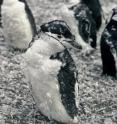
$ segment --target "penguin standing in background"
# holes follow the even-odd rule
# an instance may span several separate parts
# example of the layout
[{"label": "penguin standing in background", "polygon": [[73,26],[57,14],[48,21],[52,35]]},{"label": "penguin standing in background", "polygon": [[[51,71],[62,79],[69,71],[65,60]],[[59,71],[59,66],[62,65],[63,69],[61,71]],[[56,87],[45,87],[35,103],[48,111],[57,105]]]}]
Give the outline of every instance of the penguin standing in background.
[{"label": "penguin standing in background", "polygon": [[91,47],[96,48],[97,35],[96,32],[97,34],[96,28],[96,24],[93,18],[91,13],[90,12],[89,8],[84,4],[82,3],[80,3],[76,6],[74,6],[70,9],[74,10],[74,14],[75,18],[78,22],[77,26],[78,24],[78,27],[79,33],[85,42],[89,44]]},{"label": "penguin standing in background", "polygon": [[74,11],[74,15],[76,20],[77,20],[77,22],[79,33],[85,42],[91,45],[91,47],[96,48],[97,42],[96,44],[97,40],[97,31],[98,31],[100,27],[102,22],[101,7],[99,0],[80,0],[78,4],[71,6],[69,9]]},{"label": "penguin standing in background", "polygon": [[78,27],[78,20],[75,19],[74,14],[74,10],[73,12],[70,8],[69,10],[70,5],[68,8],[68,4],[66,7],[66,5],[62,5],[60,9],[62,21],[63,19],[67,24],[67,26],[68,24],[70,28],[72,33],[75,37],[75,39],[76,43],[77,43],[81,46],[82,50],[82,52],[84,55],[88,55],[94,50],[89,44],[85,42],[79,32]]},{"label": "penguin standing in background", "polygon": [[101,5],[99,0],[81,0],[81,3],[86,5],[89,9],[91,12],[93,18],[96,24],[96,28],[98,31],[102,23],[102,13],[101,15],[102,11]]},{"label": "penguin standing in background", "polygon": [[117,8],[115,8],[114,10],[113,8],[113,13],[111,18],[107,25],[106,26],[102,34],[101,39],[101,45],[100,43],[101,53],[102,62],[103,70],[103,74],[107,74],[108,75],[113,76],[115,77],[117,73],[117,69],[116,71],[117,65]]},{"label": "penguin standing in background", "polygon": [[36,34],[37,33],[36,28],[35,22],[32,14],[28,6],[28,5],[25,0],[3,0],[2,9],[2,16],[3,28],[5,36],[5,40],[8,44],[8,46],[10,46],[16,49],[22,49],[20,50],[27,49],[29,45],[33,38]]},{"label": "penguin standing in background", "polygon": [[70,54],[64,45],[64,41],[65,43],[66,41],[56,39],[55,35],[51,34],[52,35],[48,34],[41,32],[40,38],[32,43],[32,45],[23,56],[24,56],[24,63],[22,64],[24,67],[24,73],[29,82],[30,82],[32,93],[39,109],[41,112],[51,120],[55,120],[61,123],[71,124],[73,123],[77,123],[78,121],[77,117],[78,111],[78,85],[77,78],[78,74],[75,63],[74,62]]}]

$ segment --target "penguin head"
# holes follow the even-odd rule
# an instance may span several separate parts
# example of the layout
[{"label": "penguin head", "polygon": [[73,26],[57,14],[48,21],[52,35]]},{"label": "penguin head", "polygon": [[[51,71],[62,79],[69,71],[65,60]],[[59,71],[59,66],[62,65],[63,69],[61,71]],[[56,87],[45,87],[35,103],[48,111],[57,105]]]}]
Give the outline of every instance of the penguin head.
[{"label": "penguin head", "polygon": [[51,21],[47,23],[42,24],[40,27],[43,32],[50,32],[54,34],[57,34],[59,38],[63,37],[68,38],[74,40],[75,40],[75,38],[73,34],[72,35],[71,30],[65,21],[61,20],[55,20]]},{"label": "penguin head", "polygon": [[33,47],[33,50],[37,53],[41,51],[41,54],[45,55],[43,54],[51,55],[55,54],[55,53],[63,51],[65,49],[70,49],[72,48],[76,50],[77,49],[79,49],[79,44],[78,44],[74,41],[63,39],[57,39],[59,38],[55,35],[57,34],[47,33],[40,32],[39,38],[36,39],[32,42],[30,42],[29,47],[27,50],[31,48],[32,49]]},{"label": "penguin head", "polygon": [[[57,43],[55,43],[53,42],[54,45],[58,44],[58,43],[62,45],[61,46],[65,47],[63,48],[72,49],[70,48],[77,50],[82,48],[75,40],[67,39],[63,37],[62,38],[58,38],[58,35],[54,34],[50,32],[48,32],[44,33],[40,31],[40,36],[38,37],[43,37],[48,36],[50,38],[54,39]],[[47,40],[47,42],[48,42],[48,41]],[[32,43],[31,44],[32,46]]]},{"label": "penguin head", "polygon": [[44,33],[41,33],[40,38],[35,40],[35,41],[30,44],[30,48],[26,50],[29,51],[33,51],[33,53],[42,54],[40,55],[46,56],[50,56],[55,54],[55,53],[63,51],[65,48],[61,43],[61,41],[59,41],[56,39],[52,37],[51,36]]},{"label": "penguin head", "polygon": [[50,31],[48,29],[48,25],[49,24],[45,23],[40,26],[41,30],[41,31],[46,32]]},{"label": "penguin head", "polygon": [[42,24],[40,27],[40,32],[44,33],[50,36],[51,37],[55,38],[57,40],[64,46],[68,48],[72,48],[81,49],[81,46],[75,41],[75,37],[71,32],[71,30],[67,24],[67,23],[61,20],[56,20],[46,23]]}]

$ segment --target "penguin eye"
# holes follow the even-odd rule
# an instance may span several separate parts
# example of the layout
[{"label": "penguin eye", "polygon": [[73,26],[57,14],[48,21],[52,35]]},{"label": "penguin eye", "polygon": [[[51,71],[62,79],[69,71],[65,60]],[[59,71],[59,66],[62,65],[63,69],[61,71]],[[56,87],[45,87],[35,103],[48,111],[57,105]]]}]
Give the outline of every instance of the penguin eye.
[{"label": "penguin eye", "polygon": [[58,38],[62,38],[62,36],[61,35],[57,35]]}]

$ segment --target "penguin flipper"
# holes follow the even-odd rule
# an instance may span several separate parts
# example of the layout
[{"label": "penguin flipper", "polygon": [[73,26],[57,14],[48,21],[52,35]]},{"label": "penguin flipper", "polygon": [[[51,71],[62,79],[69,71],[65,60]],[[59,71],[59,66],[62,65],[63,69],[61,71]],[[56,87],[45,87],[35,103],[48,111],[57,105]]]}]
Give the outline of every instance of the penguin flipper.
[{"label": "penguin flipper", "polygon": [[77,72],[75,64],[72,58],[67,49],[63,50],[65,51],[59,52],[55,55],[51,56],[50,60],[51,59],[56,59],[62,62],[62,65],[60,70],[59,71],[58,75],[57,75],[60,87],[60,93],[62,94],[61,96],[62,102],[66,109],[68,114],[73,118],[77,115],[78,111],[75,99],[76,95],[75,97],[75,84],[77,83],[77,79],[76,78]]},{"label": "penguin flipper", "polygon": [[37,31],[35,20],[33,15],[26,1],[27,0],[18,0],[21,2],[25,3],[25,10],[27,14],[27,16],[29,19],[30,25],[31,23],[31,28],[33,32],[33,36],[37,35],[38,32]]}]

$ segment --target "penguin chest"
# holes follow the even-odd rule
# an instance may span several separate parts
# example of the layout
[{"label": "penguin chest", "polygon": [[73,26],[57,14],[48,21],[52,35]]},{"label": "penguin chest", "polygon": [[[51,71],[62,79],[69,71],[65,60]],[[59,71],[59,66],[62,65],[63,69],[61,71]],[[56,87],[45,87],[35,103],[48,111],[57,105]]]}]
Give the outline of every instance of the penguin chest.
[{"label": "penguin chest", "polygon": [[[38,60],[40,61],[36,62],[38,63],[34,62],[36,60],[31,60],[33,61],[34,65],[29,65],[28,68],[29,72],[28,70],[28,76],[29,76],[32,87],[33,91],[38,95],[38,92],[42,94],[36,97],[40,97],[39,99],[41,100],[38,100],[42,103],[46,102],[44,101],[48,99],[44,99],[45,97],[50,98],[52,98],[47,96],[49,95],[46,94],[50,94],[50,96],[54,95],[53,94],[53,93],[57,94],[59,88],[58,86],[57,77],[58,71],[59,71],[61,66],[61,62],[57,61],[51,60],[47,57],[44,56],[44,58],[42,55],[38,55]],[[32,62],[30,63],[32,64]]]},{"label": "penguin chest", "polygon": [[20,4],[15,4],[17,5],[9,6],[4,6],[3,4],[2,10],[3,26],[5,32],[5,36],[6,40],[9,44],[11,46],[16,47],[14,48],[19,48],[23,49],[28,47],[29,42],[32,40],[33,34],[31,28],[31,24],[29,22],[27,14],[25,10],[24,5]]},{"label": "penguin chest", "polygon": [[[63,122],[67,120],[70,121],[71,119],[68,115],[62,103],[61,98],[57,76],[60,69],[62,65],[62,63],[61,62],[56,60],[52,60],[47,57],[37,56],[40,58],[38,62],[38,66],[35,67],[31,65],[32,66],[28,65],[28,70],[26,70],[28,80],[29,79],[31,86],[33,95],[38,107],[39,107],[40,111],[45,115],[50,118],[52,117],[52,118],[56,120],[63,121]],[[37,65],[36,62],[35,65]]]}]

